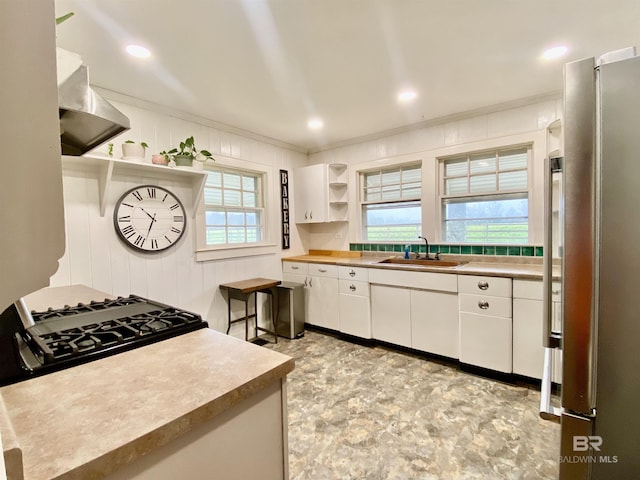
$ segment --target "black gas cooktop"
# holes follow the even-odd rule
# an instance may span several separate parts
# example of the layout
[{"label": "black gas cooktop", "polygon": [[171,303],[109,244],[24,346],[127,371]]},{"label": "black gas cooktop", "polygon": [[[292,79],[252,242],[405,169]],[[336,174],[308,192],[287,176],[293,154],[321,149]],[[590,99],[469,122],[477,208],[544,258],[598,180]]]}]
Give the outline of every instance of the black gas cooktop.
[{"label": "black gas cooktop", "polygon": [[[199,315],[134,295],[97,301],[38,312],[31,312],[31,319],[22,318],[15,307],[4,312],[0,318],[4,328],[0,347],[3,351],[10,345],[12,353],[8,355],[6,351],[0,367],[0,386],[76,365],[193,331],[208,326]],[[13,323],[15,327],[12,332],[7,332],[7,323]]]}]

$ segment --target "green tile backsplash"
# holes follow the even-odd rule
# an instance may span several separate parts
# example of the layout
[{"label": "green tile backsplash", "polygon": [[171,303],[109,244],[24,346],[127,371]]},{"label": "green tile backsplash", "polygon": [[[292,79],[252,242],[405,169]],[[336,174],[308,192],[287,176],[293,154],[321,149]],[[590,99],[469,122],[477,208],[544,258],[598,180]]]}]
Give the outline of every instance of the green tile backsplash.
[{"label": "green tile backsplash", "polygon": [[[429,253],[476,255],[531,256],[539,257],[543,257],[543,246],[496,245],[450,245],[429,244]],[[356,251],[389,252],[400,253],[404,252],[404,244],[351,243],[349,247],[349,251]],[[424,255],[426,248],[424,244],[410,244],[410,248],[412,252],[419,252]]]}]

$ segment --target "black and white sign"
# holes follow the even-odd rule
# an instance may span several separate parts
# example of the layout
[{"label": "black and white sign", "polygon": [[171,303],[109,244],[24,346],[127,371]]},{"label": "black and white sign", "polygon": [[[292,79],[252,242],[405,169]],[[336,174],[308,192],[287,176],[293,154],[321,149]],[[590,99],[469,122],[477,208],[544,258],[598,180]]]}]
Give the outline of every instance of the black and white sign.
[{"label": "black and white sign", "polygon": [[281,205],[282,215],[282,249],[289,249],[290,247],[289,213],[289,200],[288,177],[288,171],[284,170],[280,170]]}]

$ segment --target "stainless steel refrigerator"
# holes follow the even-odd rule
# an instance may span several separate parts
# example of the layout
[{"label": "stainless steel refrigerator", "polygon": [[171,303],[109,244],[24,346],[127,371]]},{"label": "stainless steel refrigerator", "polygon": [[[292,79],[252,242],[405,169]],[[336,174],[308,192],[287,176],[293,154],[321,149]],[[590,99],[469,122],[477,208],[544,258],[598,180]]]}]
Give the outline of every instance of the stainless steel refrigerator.
[{"label": "stainless steel refrigerator", "polygon": [[[594,58],[567,63],[564,73],[564,110],[563,123],[564,151],[561,158],[548,158],[547,181],[545,264],[545,368],[542,389],[541,417],[561,420],[560,480],[587,479],[607,480],[640,478],[640,59],[631,48]],[[551,361],[554,348],[562,351],[561,407],[554,407],[547,401],[550,391]],[[561,328],[552,322],[552,271],[555,262],[561,264]]]}]

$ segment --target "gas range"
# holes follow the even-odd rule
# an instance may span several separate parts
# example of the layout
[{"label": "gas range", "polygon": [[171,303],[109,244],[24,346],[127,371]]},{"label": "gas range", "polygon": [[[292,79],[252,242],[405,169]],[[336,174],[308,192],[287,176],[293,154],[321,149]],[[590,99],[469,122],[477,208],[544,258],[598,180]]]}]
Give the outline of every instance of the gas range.
[{"label": "gas range", "polygon": [[0,315],[0,349],[3,353],[0,359],[0,386],[59,370],[186,333],[209,326],[199,315],[134,295],[78,304],[74,306],[67,305],[62,308],[30,313],[13,306]]}]

